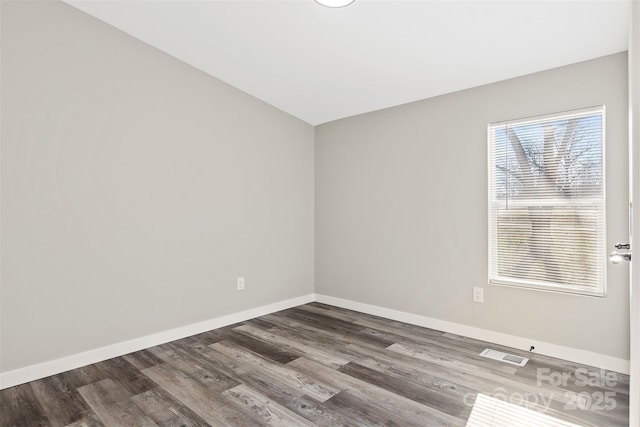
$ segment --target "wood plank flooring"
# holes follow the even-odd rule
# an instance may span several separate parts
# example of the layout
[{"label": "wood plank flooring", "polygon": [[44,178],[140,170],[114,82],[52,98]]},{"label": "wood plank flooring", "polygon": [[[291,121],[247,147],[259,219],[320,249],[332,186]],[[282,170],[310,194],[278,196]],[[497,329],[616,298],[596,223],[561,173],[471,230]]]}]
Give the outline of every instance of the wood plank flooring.
[{"label": "wood plank flooring", "polygon": [[[543,425],[628,426],[628,376],[517,350],[317,303],[312,303],[91,365],[0,391],[0,426],[248,426],[267,425],[290,426],[440,426]],[[477,356],[487,347],[530,358],[524,368]]]}]

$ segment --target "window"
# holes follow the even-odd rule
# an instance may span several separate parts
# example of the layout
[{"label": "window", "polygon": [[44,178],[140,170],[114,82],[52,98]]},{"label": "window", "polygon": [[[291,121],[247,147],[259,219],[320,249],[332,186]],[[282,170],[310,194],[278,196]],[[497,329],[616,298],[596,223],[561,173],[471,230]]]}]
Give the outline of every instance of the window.
[{"label": "window", "polygon": [[604,296],[606,288],[604,150],[604,106],[548,116],[493,123],[488,126],[489,164],[489,283],[505,285],[598,296]]}]

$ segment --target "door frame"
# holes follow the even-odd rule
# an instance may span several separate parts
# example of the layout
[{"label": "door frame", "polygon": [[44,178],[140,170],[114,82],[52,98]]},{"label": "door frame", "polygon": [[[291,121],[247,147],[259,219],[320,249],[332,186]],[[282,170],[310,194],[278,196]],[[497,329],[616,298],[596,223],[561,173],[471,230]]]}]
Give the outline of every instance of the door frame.
[{"label": "door frame", "polygon": [[629,426],[640,426],[640,262],[633,262],[633,258],[640,257],[640,183],[634,183],[635,177],[640,177],[640,0],[631,0],[631,18],[629,30],[629,48],[628,53],[629,75],[628,79],[629,87],[629,220],[629,230],[631,247],[634,252],[630,266],[630,375]]}]

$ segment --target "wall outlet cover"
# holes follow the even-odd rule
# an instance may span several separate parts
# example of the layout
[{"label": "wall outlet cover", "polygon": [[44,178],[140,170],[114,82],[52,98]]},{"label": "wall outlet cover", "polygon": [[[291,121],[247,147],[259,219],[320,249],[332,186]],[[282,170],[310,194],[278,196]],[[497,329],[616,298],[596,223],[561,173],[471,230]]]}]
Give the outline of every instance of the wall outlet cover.
[{"label": "wall outlet cover", "polygon": [[473,287],[473,301],[475,302],[482,303],[484,302],[483,291],[484,289],[481,287]]}]

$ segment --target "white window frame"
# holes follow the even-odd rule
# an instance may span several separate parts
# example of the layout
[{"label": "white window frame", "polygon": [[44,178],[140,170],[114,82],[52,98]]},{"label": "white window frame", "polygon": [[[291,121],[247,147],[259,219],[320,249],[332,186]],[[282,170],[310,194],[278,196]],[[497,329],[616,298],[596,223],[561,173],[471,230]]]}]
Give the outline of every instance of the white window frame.
[{"label": "white window frame", "polygon": [[[581,109],[506,121],[490,123],[487,126],[488,184],[488,284],[493,285],[504,286],[597,297],[606,297],[607,289],[606,222],[606,112],[605,105]],[[598,200],[580,199],[567,200],[555,199],[527,199],[523,200],[511,199],[508,202],[510,206],[531,206],[533,201],[536,206],[563,206],[583,206],[596,203],[602,207],[603,225],[599,239],[596,243],[597,251],[597,262],[602,264],[598,280],[599,286],[595,289],[591,287],[567,284],[553,284],[549,282],[541,282],[533,280],[524,280],[513,277],[498,276],[497,268],[494,275],[493,262],[495,258],[492,233],[497,231],[497,215],[494,216],[496,204],[505,203],[496,197],[492,188],[495,177],[495,172],[492,168],[494,152],[493,136],[492,132],[499,127],[514,126],[536,123],[547,121],[562,120],[596,114],[601,114],[602,133],[601,140],[602,168],[602,198]]]}]

